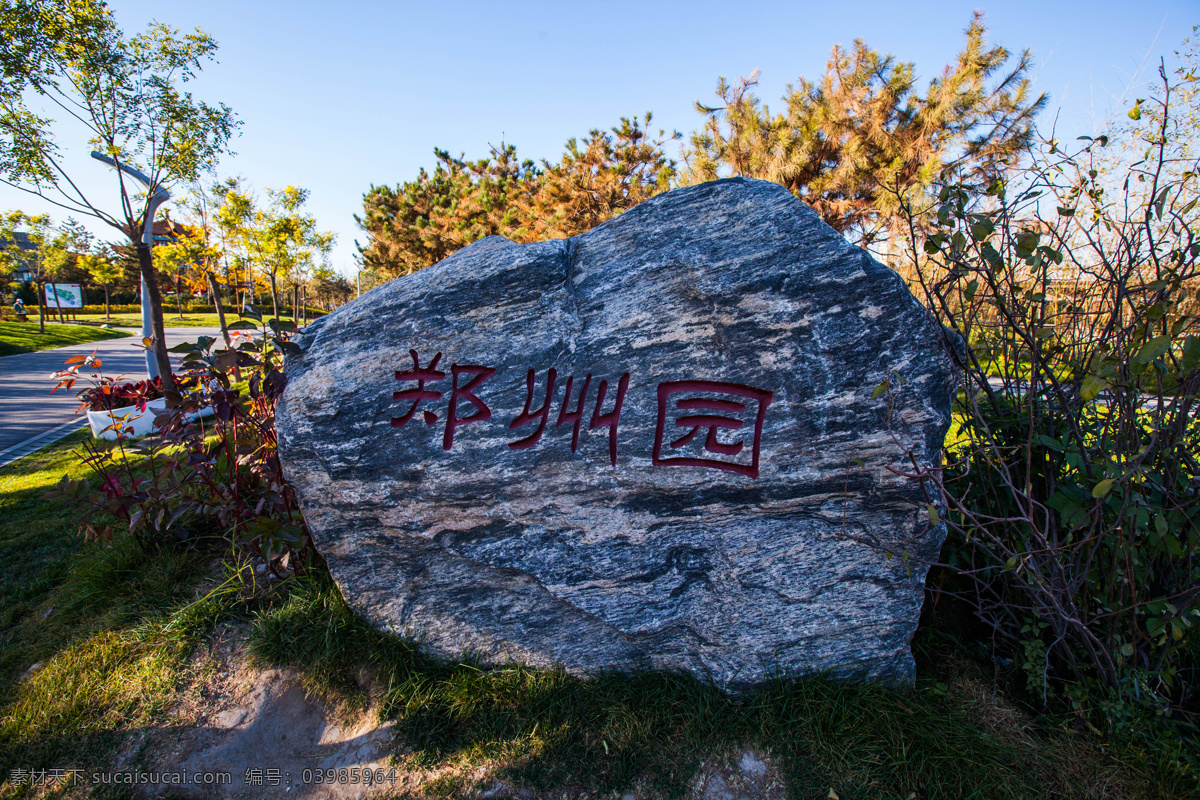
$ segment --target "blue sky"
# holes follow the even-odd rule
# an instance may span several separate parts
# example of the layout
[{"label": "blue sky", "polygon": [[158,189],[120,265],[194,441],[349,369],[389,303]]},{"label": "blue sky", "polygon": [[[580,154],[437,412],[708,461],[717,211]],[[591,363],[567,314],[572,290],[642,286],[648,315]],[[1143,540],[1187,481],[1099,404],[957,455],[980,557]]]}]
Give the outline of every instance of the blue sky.
[{"label": "blue sky", "polygon": [[[404,182],[434,164],[434,146],[478,158],[503,139],[517,146],[521,157],[557,159],[566,139],[616,124],[619,118],[654,111],[654,126],[688,133],[701,123],[693,102],[711,100],[718,76],[734,79],[761,69],[760,96],[774,106],[797,76],[820,77],[832,46],[862,38],[872,47],[914,63],[922,86],[958,52],[973,9],[985,11],[990,39],[1014,51],[1033,49],[1035,89],[1052,97],[1041,124],[1048,128],[1057,114],[1059,139],[1095,133],[1145,91],[1161,56],[1169,59],[1200,18],[1195,2],[1011,2],[986,5],[958,2],[744,2],[374,3],[110,0],[114,16],[126,31],[140,30],[152,19],[183,29],[200,26],[219,42],[218,63],[208,65],[193,86],[198,97],[228,103],[244,123],[233,150],[218,166],[220,175],[241,175],[256,189],[294,184],[311,190],[309,208],[322,228],[338,234],[333,265],[349,276],[355,271],[353,239],[363,237],[353,218],[369,185]],[[73,168],[96,193],[106,191],[104,168],[87,161],[85,142],[62,139],[71,148]],[[0,186],[0,209],[47,210],[18,192]]]}]

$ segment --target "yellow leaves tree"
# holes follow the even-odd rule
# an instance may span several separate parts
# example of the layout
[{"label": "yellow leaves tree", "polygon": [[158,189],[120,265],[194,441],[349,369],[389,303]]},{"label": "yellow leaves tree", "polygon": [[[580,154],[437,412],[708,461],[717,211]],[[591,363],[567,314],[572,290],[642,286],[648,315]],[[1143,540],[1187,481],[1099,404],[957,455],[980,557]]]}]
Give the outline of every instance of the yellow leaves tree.
[{"label": "yellow leaves tree", "polygon": [[106,319],[111,319],[109,295],[111,284],[122,276],[124,271],[121,265],[105,254],[85,253],[78,257],[77,263],[79,267],[86,271],[93,281],[101,285],[105,292]]},{"label": "yellow leaves tree", "polygon": [[[0,215],[0,262],[7,272],[16,272],[19,268],[28,271],[35,286],[39,311],[39,333],[45,333],[44,285],[48,272],[46,257],[53,230],[49,215],[29,215],[17,210]],[[18,231],[23,235],[33,248],[28,251],[22,250],[18,243]]]},{"label": "yellow leaves tree", "polygon": [[184,297],[198,290],[202,292],[207,291],[207,272],[220,255],[216,249],[208,244],[206,232],[200,226],[182,225],[183,232],[167,243],[157,245],[155,255],[160,270],[171,277],[175,289],[178,317],[183,318]]},{"label": "yellow leaves tree", "polygon": [[302,210],[309,196],[309,190],[289,185],[281,189],[266,188],[268,203],[260,206],[248,193],[232,189],[225,194],[224,201],[217,214],[218,223],[226,227],[242,246],[250,263],[258,267],[268,284],[275,316],[279,317],[279,292],[281,283],[287,281],[294,287],[304,285],[318,266],[326,262],[335,240],[333,233],[318,231],[315,217]]},{"label": "yellow leaves tree", "polygon": [[[239,123],[226,105],[201,102],[182,85],[191,80],[214,55],[218,44],[200,29],[184,35],[166,25],[154,22],[142,34],[129,36],[119,28],[107,6],[99,0],[18,0],[0,3],[0,177],[0,183],[40,196],[69,211],[98,219],[119,231],[137,251],[139,268],[148,288],[154,339],[154,358],[167,395],[175,395],[170,359],[165,346],[161,307],[151,248],[141,237],[166,186],[194,180],[226,151]],[[108,202],[101,202],[83,190],[70,160],[62,158],[61,137],[89,146],[118,169],[111,173],[113,191]]]}]

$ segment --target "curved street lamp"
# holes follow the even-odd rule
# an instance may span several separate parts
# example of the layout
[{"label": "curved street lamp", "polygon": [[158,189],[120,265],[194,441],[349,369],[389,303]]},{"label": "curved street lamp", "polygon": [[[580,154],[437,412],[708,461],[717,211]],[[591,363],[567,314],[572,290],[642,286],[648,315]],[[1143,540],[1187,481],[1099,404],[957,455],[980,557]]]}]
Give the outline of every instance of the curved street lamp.
[{"label": "curved street lamp", "polygon": [[[153,248],[153,224],[157,209],[171,197],[168,190],[160,186],[148,200],[147,213],[141,241],[149,248]],[[119,170],[145,186],[148,192],[151,187],[150,179],[142,172],[96,151],[91,151],[91,157]],[[152,314],[145,275],[141,275],[141,310],[143,338],[153,338]],[[147,372],[151,380],[159,377],[160,373],[153,349],[147,349],[146,354]]]}]

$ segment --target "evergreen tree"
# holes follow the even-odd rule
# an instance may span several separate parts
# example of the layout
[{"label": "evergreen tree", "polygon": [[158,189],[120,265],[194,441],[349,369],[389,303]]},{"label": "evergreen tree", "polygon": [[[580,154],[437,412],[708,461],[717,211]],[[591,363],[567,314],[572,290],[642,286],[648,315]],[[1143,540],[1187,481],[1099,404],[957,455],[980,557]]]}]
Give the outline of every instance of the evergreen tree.
[{"label": "evergreen tree", "polygon": [[432,175],[422,169],[416,180],[395,187],[373,186],[364,198],[364,216],[355,218],[370,237],[366,246],[360,246],[364,270],[392,277],[409,274],[440,261],[462,247],[491,235],[500,235],[520,243],[578,235],[668,188],[675,173],[675,164],[663,152],[664,134],[651,141],[646,135],[651,116],[648,112],[642,119],[624,119],[610,131],[593,130],[581,141],[571,139],[559,163],[520,161],[514,146],[503,143],[489,157],[472,162],[435,149],[438,164]]},{"label": "evergreen tree", "polygon": [[[528,206],[523,211],[524,226],[532,235],[532,241],[554,238],[566,238],[582,233],[669,188],[676,173],[674,161],[668,159],[663,150],[665,141],[661,130],[657,140],[648,140],[647,133],[652,116],[648,111],[642,120],[622,118],[620,124],[609,132],[593,129],[581,144],[574,139],[568,140],[562,160],[555,165],[542,161],[543,172],[529,196]],[[681,138],[677,132],[671,139]]]},{"label": "evergreen tree", "polygon": [[859,39],[848,51],[835,46],[823,79],[817,83],[802,79],[784,95],[785,113],[772,114],[753,92],[758,72],[731,88],[722,78],[718,85],[719,106],[696,105],[708,117],[703,128],[692,135],[683,182],[692,183],[728,176],[748,176],[779,182],[813,207],[830,226],[866,245],[885,237],[899,210],[901,198],[911,199],[949,169],[960,180],[984,187],[1000,176],[1031,143],[1033,118],[1046,102],[1045,95],[1031,99],[1027,76],[1032,56],[1025,50],[1007,72],[1000,73],[1011,57],[1006,48],[986,45],[983,17],[977,12],[967,29],[964,49],[923,94],[917,92],[914,65],[874,51]]},{"label": "evergreen tree", "polygon": [[529,241],[529,233],[520,226],[524,218],[517,210],[528,203],[527,196],[540,174],[531,161],[518,161],[515,146],[502,143],[499,148],[493,147],[491,157],[473,161],[452,157],[446,150],[434,149],[438,163],[432,175],[422,169],[416,179],[393,188],[373,185],[364,197],[364,216],[355,219],[371,238],[365,247],[360,246],[364,268],[381,272],[392,277],[411,273],[440,261],[462,247],[490,235],[502,235],[517,241]]}]

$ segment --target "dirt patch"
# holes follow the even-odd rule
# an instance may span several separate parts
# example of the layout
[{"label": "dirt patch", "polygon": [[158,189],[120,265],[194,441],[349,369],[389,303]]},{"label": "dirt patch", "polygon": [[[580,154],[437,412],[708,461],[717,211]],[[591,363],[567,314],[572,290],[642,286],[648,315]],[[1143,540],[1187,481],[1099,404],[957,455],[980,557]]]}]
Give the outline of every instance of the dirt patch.
[{"label": "dirt patch", "polygon": [[142,731],[117,761],[115,772],[143,775],[138,788],[147,798],[324,798],[348,800],[391,796],[416,788],[416,776],[406,776],[392,764],[393,738],[390,724],[380,724],[372,711],[349,713],[308,695],[296,674],[286,670],[259,670],[248,665],[243,655],[244,631],[235,626],[223,626],[209,653],[193,662],[193,677],[182,693],[180,701],[164,724]]},{"label": "dirt patch", "polygon": [[710,759],[702,764],[691,794],[692,800],[784,800],[787,796],[786,787],[769,754],[748,749],[719,759]]},{"label": "dirt patch", "polygon": [[[600,797],[587,787],[536,791],[494,778],[499,764],[443,765],[429,770],[412,767],[404,744],[395,739],[391,723],[380,723],[375,708],[355,709],[336,707],[306,692],[298,675],[290,670],[257,669],[245,657],[246,627],[230,623],[221,627],[211,645],[194,657],[176,703],[162,723],[135,732],[107,775],[115,782],[133,783],[131,795],[156,800],[294,799],[361,800],[398,797],[418,799],[452,797],[473,800],[560,800],[565,797],[596,800]],[[692,800],[772,800],[786,796],[784,785],[769,753],[746,748],[705,759],[692,781],[688,795]],[[659,794],[638,785],[620,796],[619,800],[649,800]],[[377,701],[379,692],[370,690],[370,675],[355,676],[371,700]]]}]

